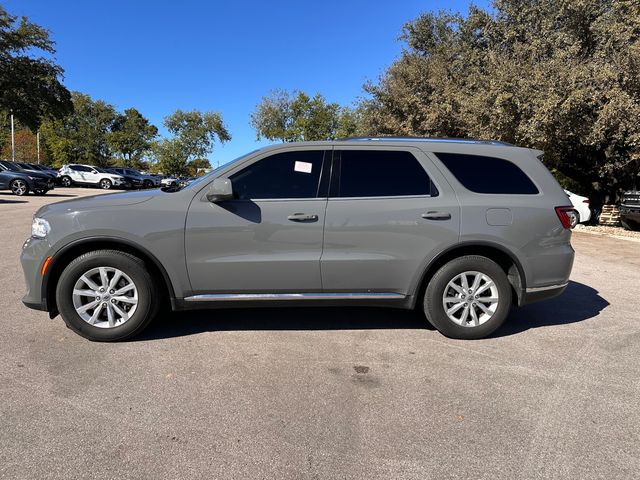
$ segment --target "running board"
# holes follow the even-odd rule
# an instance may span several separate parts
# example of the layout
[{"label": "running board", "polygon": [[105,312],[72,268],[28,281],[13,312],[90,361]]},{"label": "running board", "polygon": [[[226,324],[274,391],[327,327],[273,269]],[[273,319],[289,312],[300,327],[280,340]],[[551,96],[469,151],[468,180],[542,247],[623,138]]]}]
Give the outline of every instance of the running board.
[{"label": "running board", "polygon": [[353,300],[397,300],[406,299],[405,295],[394,293],[368,293],[307,293],[261,294],[208,294],[185,297],[183,301],[190,302],[204,302],[227,301],[266,301],[273,300],[277,301],[286,300]]}]

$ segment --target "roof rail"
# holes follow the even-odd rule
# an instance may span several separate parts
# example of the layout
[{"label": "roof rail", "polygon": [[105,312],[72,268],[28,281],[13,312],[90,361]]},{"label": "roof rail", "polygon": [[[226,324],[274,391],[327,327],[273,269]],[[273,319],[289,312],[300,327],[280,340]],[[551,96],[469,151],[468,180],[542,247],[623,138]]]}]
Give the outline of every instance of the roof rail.
[{"label": "roof rail", "polygon": [[465,138],[435,137],[425,137],[403,136],[380,136],[376,137],[352,137],[340,139],[342,141],[417,141],[422,142],[445,143],[479,144],[502,146],[512,146],[512,144],[500,141],[494,140],[469,139]]}]

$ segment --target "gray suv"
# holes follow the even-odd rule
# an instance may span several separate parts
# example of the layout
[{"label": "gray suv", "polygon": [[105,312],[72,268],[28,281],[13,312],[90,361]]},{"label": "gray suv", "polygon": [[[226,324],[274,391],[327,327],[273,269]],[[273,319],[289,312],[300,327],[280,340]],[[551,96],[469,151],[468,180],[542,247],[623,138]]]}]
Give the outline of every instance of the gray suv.
[{"label": "gray suv", "polygon": [[29,290],[22,301],[29,307],[50,312],[51,318],[60,313],[69,328],[88,339],[102,341],[122,340],[142,332],[166,299],[173,310],[258,305],[361,305],[423,310],[428,321],[449,338],[474,339],[488,336],[504,322],[512,306],[556,296],[566,288],[575,254],[570,244],[572,207],[565,193],[539,159],[542,152],[492,141],[396,138],[367,138],[341,141],[283,144],[254,151],[183,187],[102,195],[60,202],[43,207],[34,216],[31,236],[24,245],[21,260]]}]

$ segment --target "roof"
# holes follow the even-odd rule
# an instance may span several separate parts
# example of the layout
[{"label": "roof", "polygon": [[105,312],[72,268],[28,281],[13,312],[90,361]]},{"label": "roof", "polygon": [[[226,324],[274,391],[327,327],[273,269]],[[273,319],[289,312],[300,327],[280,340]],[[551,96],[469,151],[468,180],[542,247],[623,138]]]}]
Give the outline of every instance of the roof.
[{"label": "roof", "polygon": [[385,142],[418,142],[441,143],[468,144],[475,144],[501,146],[513,146],[513,145],[505,142],[494,140],[471,139],[461,138],[450,138],[446,137],[442,138],[432,137],[415,137],[407,136],[403,137],[397,136],[383,136],[379,137],[353,137],[342,139],[344,141],[356,141],[360,142],[365,141],[370,141],[374,142],[378,141]]}]

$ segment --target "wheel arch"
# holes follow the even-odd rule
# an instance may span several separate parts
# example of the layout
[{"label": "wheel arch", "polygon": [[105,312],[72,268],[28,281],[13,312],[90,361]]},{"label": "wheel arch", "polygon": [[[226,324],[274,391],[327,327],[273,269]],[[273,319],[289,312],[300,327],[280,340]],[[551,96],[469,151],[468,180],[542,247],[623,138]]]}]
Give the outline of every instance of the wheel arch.
[{"label": "wheel arch", "polygon": [[[117,250],[131,254],[141,259],[152,273],[154,277],[162,280],[159,284],[171,301],[171,307],[175,309],[175,290],[168,274],[159,260],[145,248],[131,241],[125,239],[112,237],[95,237],[78,240],[67,245],[55,254],[42,283],[42,298],[46,299],[47,310],[52,318],[58,314],[58,310],[55,296],[56,286],[62,272],[71,261],[81,255],[90,251],[105,249]],[[161,294],[160,298],[167,298]]]},{"label": "wheel arch", "polygon": [[506,248],[499,244],[488,242],[464,242],[451,247],[441,252],[429,262],[419,278],[417,285],[414,291],[412,308],[422,303],[423,298],[426,286],[435,273],[446,263],[456,258],[467,255],[478,255],[486,257],[496,262],[505,272],[513,291],[513,300],[519,305],[526,287],[526,277],[521,263],[515,255]]}]

